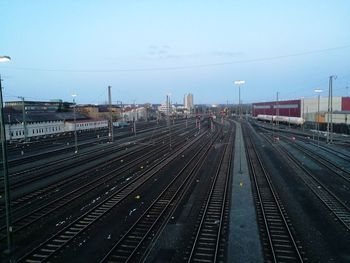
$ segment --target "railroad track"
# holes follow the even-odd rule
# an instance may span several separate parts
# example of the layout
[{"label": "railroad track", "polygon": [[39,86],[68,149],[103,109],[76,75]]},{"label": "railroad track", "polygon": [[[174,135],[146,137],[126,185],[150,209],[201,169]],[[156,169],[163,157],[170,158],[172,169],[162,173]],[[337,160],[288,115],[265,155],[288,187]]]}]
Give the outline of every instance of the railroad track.
[{"label": "railroad track", "polygon": [[[129,147],[128,142],[117,145],[112,144],[108,145],[104,145],[104,147],[99,149],[98,150],[94,149],[85,153],[80,153],[76,155],[71,155],[47,163],[36,165],[32,168],[19,172],[10,174],[11,180],[11,186],[12,190],[20,187],[24,185],[26,186],[30,183],[32,183],[35,179],[38,180],[42,179],[43,177],[52,176],[58,171],[61,172],[71,168],[72,165],[76,166],[80,164],[83,164],[100,157],[108,155],[110,152],[114,152],[117,150],[122,150],[126,147]],[[146,141],[150,138],[146,137],[147,138],[134,138],[134,144],[148,142]],[[176,127],[175,132],[179,131],[181,127]],[[161,132],[165,132],[164,128]],[[153,132],[150,136],[154,136]],[[55,168],[56,165],[60,168]],[[32,173],[35,176],[31,176]]]},{"label": "railroad track", "polygon": [[[14,208],[26,201],[31,203],[31,200],[35,200],[38,196],[42,196],[46,193],[49,193],[69,182],[73,182],[80,178],[85,173],[82,170],[79,174],[71,176],[60,181],[41,188],[31,192],[24,195],[23,194],[14,200],[12,200],[12,205]],[[35,179],[29,176],[22,181],[15,183],[11,182],[11,189],[14,190],[22,185],[27,186],[28,184],[50,176],[54,176],[56,173],[60,173],[65,170],[72,167],[72,163],[65,158],[64,157],[64,162],[68,165],[61,166],[61,161],[55,162],[53,165],[46,164],[44,165],[48,166],[49,173],[43,173],[47,170],[46,168],[44,172],[40,171],[40,167],[33,168]],[[109,145],[100,150],[98,153],[94,152],[89,152],[83,155],[87,157],[91,160],[97,159],[96,154],[102,157],[106,155],[105,148],[112,152],[119,148],[119,149],[123,149],[130,146],[122,144],[122,146]],[[83,164],[89,161],[85,159],[80,159],[82,155],[78,155],[73,157],[78,159],[75,159],[73,161]],[[142,142],[147,142],[148,138],[144,138],[142,139],[138,139],[136,142],[147,146],[148,144]],[[102,165],[101,163],[97,168],[108,165],[109,163],[113,162],[113,159],[109,161],[105,161]],[[159,136],[154,142],[157,140],[165,139],[167,135],[164,134]],[[175,131],[174,135],[175,135],[182,131],[180,126]],[[0,212],[4,210],[4,205],[2,202],[0,205]],[[91,158],[87,156],[92,153],[94,154]],[[73,167],[78,166],[75,162]],[[58,166],[58,168],[54,168],[54,165]],[[154,136],[153,132],[150,136]],[[72,158],[72,155],[67,158]]]},{"label": "railroad track", "polygon": [[[134,167],[139,167],[142,165],[146,166],[145,155],[152,156],[152,158],[156,158],[157,154],[161,154],[169,148],[166,144],[160,148],[154,149],[147,153],[142,149],[138,152],[142,154],[138,156],[134,152],[126,154],[132,157],[132,162],[126,163],[127,156],[123,155],[113,162],[121,163],[117,161],[123,160],[126,164],[116,168],[114,168],[109,171],[104,171],[105,173],[100,176],[96,176],[93,180],[83,184],[75,189],[48,202],[36,209],[32,210],[28,213],[16,218],[12,221],[13,233],[25,230],[33,224],[38,221],[49,215],[50,216],[58,210],[65,207],[74,201],[92,192],[96,192],[99,187],[104,187],[112,181],[117,180],[123,183],[126,177],[130,176],[128,173]],[[3,241],[6,237],[5,226],[0,226],[0,241]],[[121,175],[126,173],[128,174],[120,178],[116,175]],[[174,145],[175,149],[180,143]],[[113,187],[115,190],[116,186]]]},{"label": "railroad track", "polygon": [[[304,146],[296,142],[291,143],[289,140],[285,140],[289,143],[288,144],[297,149],[306,155],[310,158],[316,161],[323,166],[332,172],[337,176],[338,176],[347,182],[350,183],[350,172],[331,161],[320,154],[316,151],[311,150]],[[285,136],[280,136],[286,139],[288,138]]]},{"label": "railroad track", "polygon": [[289,152],[285,149],[279,146],[279,144],[274,144],[269,138],[265,136],[266,140],[270,143],[277,152],[283,156],[288,160],[290,165],[296,172],[296,173],[302,180],[305,184],[316,196],[321,202],[326,207],[345,228],[348,231],[350,231],[350,210],[348,206],[341,200],[324,184],[312,173],[303,165]]},{"label": "railroad track", "polygon": [[124,200],[137,189],[143,185],[154,176],[162,169],[183,153],[183,152],[191,147],[201,139],[202,139],[205,132],[195,137],[195,139],[189,142],[184,146],[177,150],[171,155],[166,157],[163,161],[141,174],[136,178],[131,179],[123,186],[102,202],[91,208],[82,215],[56,233],[51,237],[43,242],[28,253],[19,259],[19,262],[39,262],[46,261],[66,246],[70,242],[89,227],[90,227]]},{"label": "railroad track", "polygon": [[[326,151],[333,154],[338,157],[346,161],[350,162],[350,155],[348,154],[343,153],[345,152],[341,152],[329,147],[324,147],[326,146],[319,145],[318,147],[325,151]],[[317,145],[315,143],[311,143],[315,146]]]},{"label": "railroad track", "polygon": [[[17,211],[21,211],[24,205],[32,205],[36,200],[45,201],[45,193],[52,195],[52,191],[63,187],[67,187],[67,184],[75,182],[91,174],[91,168],[87,168],[87,169],[65,179],[49,185],[46,187],[39,189],[12,201],[12,205],[14,209],[12,212],[14,217]],[[154,156],[168,149],[166,145],[162,145],[160,149],[153,149],[154,145],[147,145],[147,144],[131,152],[127,152],[127,153],[104,162],[94,168],[95,172],[99,170],[105,173],[117,172],[123,168],[119,166],[120,162],[126,163],[128,159],[133,159],[131,163],[135,163],[141,159],[138,155],[144,156],[147,152],[147,150],[150,150],[150,154]],[[95,182],[98,180],[107,180],[108,176],[102,175],[92,180]],[[164,135],[157,138],[154,142],[157,143],[161,142],[168,135]],[[83,186],[91,182],[84,182],[83,185],[77,186],[81,190]],[[195,133],[193,129],[189,135],[190,137]],[[62,195],[60,194],[56,204],[63,202],[58,200]],[[113,169],[113,166],[109,168],[110,164],[118,167]],[[183,132],[183,130],[180,130],[175,133]],[[105,169],[106,166],[111,172]],[[175,142],[173,146],[176,146]],[[102,152],[105,154],[107,152]]]},{"label": "railroad track", "polygon": [[[11,178],[11,189],[14,190],[15,189],[33,182],[36,180],[40,180],[45,177],[52,176],[58,172],[56,171],[63,172],[70,169],[73,165],[78,166],[108,155],[120,150],[124,150],[128,145],[124,143],[118,144],[111,144],[105,145],[99,149],[93,149],[87,152],[72,155],[58,159],[51,162],[38,165],[35,165],[35,167],[19,172],[10,174]],[[133,141],[134,144],[140,143],[144,143],[150,138],[138,138]],[[56,166],[60,168],[57,169],[53,168]],[[32,173],[35,176],[31,176]]]},{"label": "railroad track", "polygon": [[[21,165],[27,163],[31,163],[35,161],[54,156],[61,154],[73,152],[74,146],[71,141],[68,146],[66,145],[60,148],[47,151],[42,150],[38,153],[19,157],[20,158],[11,159],[8,161],[10,167]],[[107,137],[101,138],[94,138],[89,141],[79,142],[79,149],[86,148],[97,143],[106,142],[110,139]],[[151,128],[147,127],[146,129],[139,129],[137,136],[134,136],[134,138],[139,138],[141,134],[142,136],[146,133],[151,133],[154,131],[165,130],[168,128],[164,125],[160,127],[158,126]],[[130,137],[133,133],[128,133],[120,137],[116,136],[118,140]],[[174,127],[178,127],[184,124],[180,122],[180,123],[174,125]]]},{"label": "railroad track", "polygon": [[257,214],[259,218],[260,229],[262,234],[262,243],[266,262],[304,262],[301,249],[296,240],[288,222],[288,218],[281,204],[277,194],[273,186],[269,175],[263,164],[260,156],[255,147],[250,135],[244,136],[248,163],[253,184],[254,184],[254,193],[256,201]]},{"label": "railroad track", "polygon": [[[350,162],[350,155],[345,153],[329,147],[325,145],[317,145],[312,139],[305,137],[310,135],[308,134],[303,134],[291,132],[286,132],[293,135],[293,137],[297,138],[302,141],[311,145],[316,146],[320,149],[332,154],[333,154],[337,157],[349,162]],[[266,128],[262,126],[256,125],[260,130],[267,132],[271,134],[272,132],[271,130]],[[288,136],[284,135],[282,135],[283,131],[280,131],[279,135],[283,137],[288,138]]]},{"label": "railroad track", "polygon": [[212,186],[210,190],[209,194],[200,218],[199,223],[189,255],[186,260],[189,262],[210,262],[225,261],[225,253],[223,244],[227,240],[224,236],[223,227],[228,224],[227,220],[224,216],[228,214],[228,207],[226,206],[229,189],[228,185],[230,181],[232,155],[233,149],[233,137],[230,130],[229,133],[229,141],[225,144],[225,148],[221,157],[219,165],[216,171]]},{"label": "railroad track", "polygon": [[173,179],[150,206],[126,232],[110,250],[100,262],[130,262],[141,261],[144,255],[148,253],[152,244],[166,224],[173,213],[181,202],[181,197],[187,191],[185,191],[190,185],[196,174],[203,164],[214,141],[219,137],[219,133],[217,133],[214,140],[207,144],[203,145],[177,174]]}]

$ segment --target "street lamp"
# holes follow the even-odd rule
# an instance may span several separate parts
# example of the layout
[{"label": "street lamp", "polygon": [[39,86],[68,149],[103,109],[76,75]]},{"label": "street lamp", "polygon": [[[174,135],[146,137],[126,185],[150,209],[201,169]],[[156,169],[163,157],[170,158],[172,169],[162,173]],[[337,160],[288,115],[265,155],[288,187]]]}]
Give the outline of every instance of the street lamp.
[{"label": "street lamp", "polygon": [[235,83],[233,84],[238,85],[239,91],[239,115],[240,119],[242,119],[242,115],[241,117],[242,113],[241,104],[240,89],[241,85],[245,84],[245,81],[243,80],[237,80],[233,82]]},{"label": "street lamp", "polygon": [[[1,126],[0,124],[1,133],[2,155],[3,176],[4,180],[5,200],[6,223],[7,241],[7,253],[10,253],[12,249],[12,236],[11,215],[10,196],[8,168],[7,151],[5,125],[4,119],[3,102],[1,79],[1,75],[0,78],[0,118]],[[8,56],[0,56],[0,62],[6,62],[11,60],[12,59]]]},{"label": "street lamp", "polygon": [[75,96],[76,98],[77,94],[72,94],[74,107],[74,131],[75,147],[75,153],[78,153],[77,136],[77,131],[76,116],[76,107]]},{"label": "street lamp", "polygon": [[[241,131],[241,135],[239,141],[239,165],[239,173],[242,173],[242,152],[242,138],[243,140],[242,133],[242,128],[239,130]],[[245,84],[245,81],[243,80],[237,80],[233,82],[235,83],[233,84],[238,85],[239,91],[239,115],[240,121],[242,118],[241,114],[242,112],[241,108],[241,104],[240,89],[241,85]]]},{"label": "street lamp", "polygon": [[318,99],[317,114],[317,134],[318,148],[319,146],[319,120],[320,108],[319,110],[320,106],[320,93],[324,90],[320,89],[315,89],[314,92],[316,92],[318,95]]}]

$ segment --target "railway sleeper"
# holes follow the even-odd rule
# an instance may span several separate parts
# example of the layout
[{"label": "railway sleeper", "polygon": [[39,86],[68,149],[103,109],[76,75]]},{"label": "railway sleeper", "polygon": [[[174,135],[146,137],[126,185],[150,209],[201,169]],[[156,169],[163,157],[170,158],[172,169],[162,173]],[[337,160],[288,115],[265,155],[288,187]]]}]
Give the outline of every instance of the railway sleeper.
[{"label": "railway sleeper", "polygon": [[281,255],[277,254],[276,257],[280,259],[287,260],[292,261],[290,262],[294,262],[298,259],[295,257],[285,255]]},{"label": "railway sleeper", "polygon": [[137,241],[132,239],[135,239],[141,240],[143,238],[141,236],[135,235],[129,235],[129,240],[132,240],[132,242],[136,242]]},{"label": "railway sleeper", "polygon": [[211,251],[209,252],[215,251],[215,249],[211,247],[205,247],[199,246],[198,245],[197,250],[202,251]]},{"label": "railway sleeper", "polygon": [[193,261],[196,262],[208,263],[212,263],[212,260],[202,259],[200,259],[194,258]]},{"label": "railway sleeper", "polygon": [[214,256],[212,254],[197,252],[195,252],[195,256],[202,257],[210,259]]},{"label": "railway sleeper", "polygon": [[212,248],[212,243],[209,243],[205,241],[206,242],[200,241],[198,243],[199,248],[200,247],[205,247]]},{"label": "railway sleeper", "polygon": [[204,240],[206,242],[214,242],[217,240],[215,238],[201,237],[199,237],[200,240]]},{"label": "railway sleeper", "polygon": [[276,252],[283,254],[295,254],[295,251],[290,249],[289,250],[285,249],[275,249],[275,253]]},{"label": "railway sleeper", "polygon": [[292,249],[293,247],[289,244],[282,244],[276,243],[275,242],[274,247],[287,248]]}]

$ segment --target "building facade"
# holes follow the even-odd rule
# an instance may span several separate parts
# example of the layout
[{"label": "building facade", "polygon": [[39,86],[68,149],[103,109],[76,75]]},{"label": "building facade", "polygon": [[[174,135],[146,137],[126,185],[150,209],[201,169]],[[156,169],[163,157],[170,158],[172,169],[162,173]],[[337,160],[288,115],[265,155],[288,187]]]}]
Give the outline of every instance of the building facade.
[{"label": "building facade", "polygon": [[[328,111],[328,97],[319,96],[312,98],[305,98],[297,100],[274,101],[266,102],[252,103],[252,116],[256,117],[259,115],[275,115],[289,117],[299,117],[303,118],[307,122],[316,122],[314,121],[322,122],[326,122],[326,115]],[[334,114],[344,114],[350,110],[350,97],[333,97],[332,106]]]},{"label": "building facade", "polygon": [[192,113],[194,109],[194,103],[193,94],[189,93],[184,95],[184,108],[186,108],[188,112]]}]

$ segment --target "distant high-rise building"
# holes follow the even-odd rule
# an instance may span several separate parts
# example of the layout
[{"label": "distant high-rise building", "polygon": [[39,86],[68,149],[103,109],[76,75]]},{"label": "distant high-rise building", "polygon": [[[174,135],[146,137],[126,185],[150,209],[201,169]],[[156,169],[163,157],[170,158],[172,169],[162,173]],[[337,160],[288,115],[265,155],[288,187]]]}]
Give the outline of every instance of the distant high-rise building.
[{"label": "distant high-rise building", "polygon": [[184,106],[188,111],[189,112],[193,112],[194,106],[193,94],[189,93],[184,95]]}]

